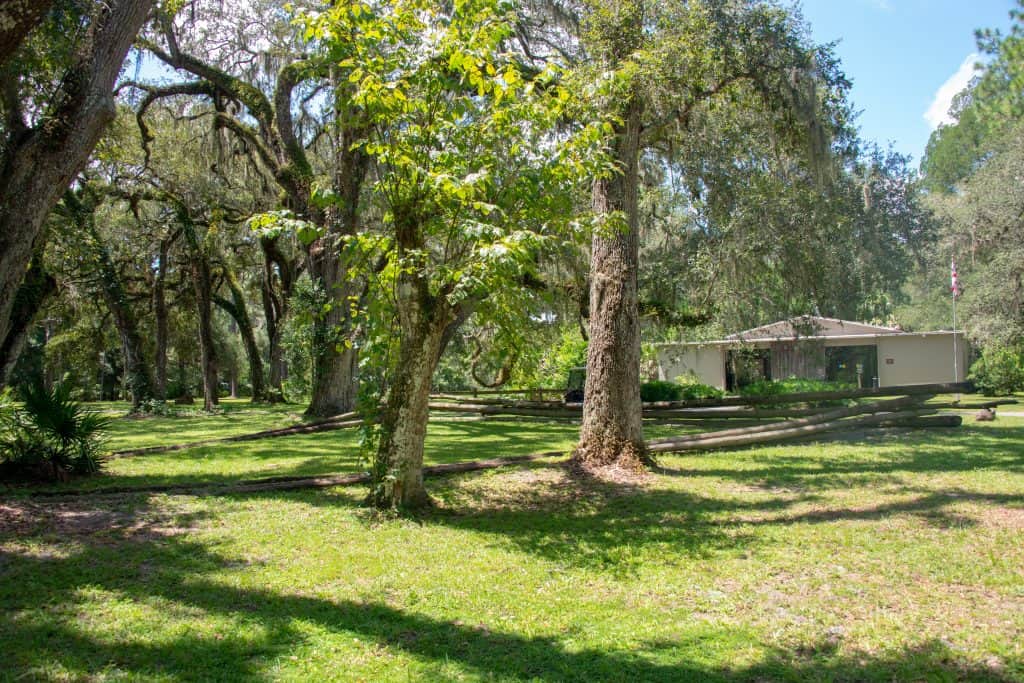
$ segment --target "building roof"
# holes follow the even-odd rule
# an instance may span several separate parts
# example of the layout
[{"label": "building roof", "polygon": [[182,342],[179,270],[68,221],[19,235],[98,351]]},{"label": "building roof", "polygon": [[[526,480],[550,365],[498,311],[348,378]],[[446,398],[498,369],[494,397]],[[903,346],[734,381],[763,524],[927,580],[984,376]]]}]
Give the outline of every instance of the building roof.
[{"label": "building roof", "polygon": [[790,340],[805,337],[845,337],[857,335],[899,334],[902,330],[895,328],[817,316],[805,315],[764,325],[727,336],[725,340],[737,341]]},{"label": "building roof", "polygon": [[820,339],[832,341],[876,340],[882,337],[923,337],[947,335],[957,335],[963,338],[963,331],[959,330],[955,332],[947,330],[942,330],[922,332],[889,331],[883,332],[878,332],[851,334],[836,334],[815,337],[803,336],[745,338],[741,339],[734,336],[718,340],[714,340],[683,342],[665,342],[653,344],[657,347],[678,347],[685,346],[698,347],[717,346],[731,348],[741,348],[745,344],[761,345],[782,342],[791,343],[795,341],[809,341],[813,339]]}]

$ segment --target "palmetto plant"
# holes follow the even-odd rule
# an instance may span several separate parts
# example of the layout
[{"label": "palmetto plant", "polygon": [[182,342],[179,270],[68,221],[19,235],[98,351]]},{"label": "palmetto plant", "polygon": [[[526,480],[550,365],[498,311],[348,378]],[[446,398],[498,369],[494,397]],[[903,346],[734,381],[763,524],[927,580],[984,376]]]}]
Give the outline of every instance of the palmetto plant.
[{"label": "palmetto plant", "polygon": [[80,404],[71,398],[67,385],[57,384],[50,390],[38,384],[23,391],[23,403],[20,407],[9,400],[0,402],[0,462],[9,474],[64,480],[75,474],[89,474],[97,472],[101,466],[105,435],[110,420],[94,412],[84,410]]}]

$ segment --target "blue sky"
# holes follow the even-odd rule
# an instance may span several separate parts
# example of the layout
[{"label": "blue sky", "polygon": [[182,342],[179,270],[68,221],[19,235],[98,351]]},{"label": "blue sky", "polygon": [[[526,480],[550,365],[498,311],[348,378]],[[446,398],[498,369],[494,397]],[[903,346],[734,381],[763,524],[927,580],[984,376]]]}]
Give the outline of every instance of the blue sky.
[{"label": "blue sky", "polygon": [[810,23],[813,39],[819,43],[840,41],[836,49],[846,74],[853,81],[852,98],[856,109],[862,112],[858,120],[862,137],[885,146],[891,141],[898,152],[912,155],[915,167],[919,162],[930,134],[948,108],[949,99],[966,83],[973,71],[970,66],[976,58],[975,29],[983,27],[1008,29],[1009,11],[1017,4],[1012,0],[802,0],[804,18]]}]

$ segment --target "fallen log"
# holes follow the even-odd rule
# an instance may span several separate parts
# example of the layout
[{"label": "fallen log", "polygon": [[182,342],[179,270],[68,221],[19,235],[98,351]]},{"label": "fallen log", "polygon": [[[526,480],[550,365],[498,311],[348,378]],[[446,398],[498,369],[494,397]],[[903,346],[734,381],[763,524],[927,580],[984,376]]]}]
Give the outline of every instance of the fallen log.
[{"label": "fallen log", "polygon": [[937,384],[913,385],[873,388],[867,388],[838,391],[825,391],[784,394],[769,396],[739,396],[714,399],[702,399],[644,404],[653,408],[676,408],[731,407],[747,405],[783,405],[787,404],[876,397],[930,395],[953,393],[971,393],[975,390],[970,383],[939,383]]},{"label": "fallen log", "polygon": [[941,415],[922,416],[914,418],[899,419],[881,422],[878,427],[923,428],[943,428],[958,427],[962,425],[963,421],[962,416],[958,415],[941,414]]},{"label": "fallen log", "polygon": [[[222,495],[226,494],[336,487],[366,483],[370,482],[370,475],[365,472],[338,475],[274,477],[239,481],[233,484],[212,484],[208,483],[155,485],[131,487],[122,486],[88,489],[56,489],[30,492],[31,497],[55,497],[97,495],[119,495],[135,493],[175,493],[201,495]],[[565,455],[561,450],[517,456],[500,457],[489,459],[427,466],[423,468],[425,476],[439,476],[447,474],[499,468]]]},{"label": "fallen log", "polygon": [[116,458],[185,450],[224,443],[241,442],[262,439],[331,431],[355,427],[363,424],[363,420],[351,418],[357,413],[347,413],[337,417],[294,426],[244,434],[240,435],[183,443],[124,450],[111,453],[107,457]]},{"label": "fallen log", "polygon": [[765,410],[753,408],[703,408],[663,409],[652,409],[644,408],[642,414],[644,418],[664,418],[685,417],[705,419],[733,419],[737,418],[750,419],[793,418],[811,416],[825,412],[828,408],[769,409]]},{"label": "fallen log", "polygon": [[906,418],[915,418],[935,412],[933,409],[877,413],[808,425],[794,426],[753,433],[723,435],[717,432],[710,433],[699,439],[689,438],[669,440],[661,440],[648,446],[648,450],[653,453],[705,450],[771,443],[839,430],[854,429]]},{"label": "fallen log", "polygon": [[664,443],[694,441],[692,442],[726,437],[768,433],[774,431],[818,424],[869,413],[890,412],[916,406],[927,400],[928,396],[906,397],[889,400],[844,407],[826,411],[806,418],[753,426],[708,432],[678,437],[653,440],[647,443],[649,448]]},{"label": "fallen log", "polygon": [[1018,405],[1019,401],[1012,399],[1001,399],[992,401],[977,403],[965,403],[953,401],[953,402],[930,404],[936,407],[948,409],[965,410],[993,409],[1005,405]]},{"label": "fallen log", "polygon": [[[431,402],[429,406],[430,410],[454,413],[469,413],[494,416],[504,415],[540,417],[572,417],[577,418],[582,415],[582,406],[578,404],[558,405],[542,405],[526,403],[519,405],[498,405],[479,403],[441,402]],[[780,409],[760,410],[751,408],[747,409],[688,408],[684,409],[645,409],[641,412],[644,418],[722,419],[757,419],[802,417],[817,414],[827,409],[821,408]]]},{"label": "fallen log", "polygon": [[510,406],[498,406],[492,405],[432,402],[428,404],[430,410],[457,413],[474,413],[484,415],[511,415],[541,417],[579,417],[582,413],[582,408],[565,407],[525,408]]},{"label": "fallen log", "polygon": [[430,400],[439,402],[469,404],[499,406],[524,407],[560,407],[566,404],[561,400],[539,400],[491,398],[485,397],[469,397],[457,395],[445,394],[430,394]]}]

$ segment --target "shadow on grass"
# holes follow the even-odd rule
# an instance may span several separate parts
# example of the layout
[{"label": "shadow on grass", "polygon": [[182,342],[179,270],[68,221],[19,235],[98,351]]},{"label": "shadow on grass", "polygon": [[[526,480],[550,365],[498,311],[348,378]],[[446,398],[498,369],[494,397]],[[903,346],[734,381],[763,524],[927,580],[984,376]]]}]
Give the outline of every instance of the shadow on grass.
[{"label": "shadow on grass", "polygon": [[[461,673],[485,679],[549,681],[904,680],[936,679],[974,681],[1008,681],[1001,671],[966,664],[942,642],[930,641],[881,656],[864,653],[838,653],[834,643],[824,642],[788,649],[766,645],[749,636],[712,626],[671,639],[645,643],[634,649],[577,649],[569,637],[499,632],[375,602],[340,600],[233,586],[206,576],[239,563],[179,536],[130,535],[115,544],[98,544],[86,538],[77,551],[61,558],[0,554],[0,574],[4,575],[0,629],[6,660],[0,678],[94,677],[165,678],[171,680],[271,680],[283,673],[301,676],[302,668],[289,670],[290,661],[307,657],[313,631],[354,639],[412,656],[417,675],[432,680],[451,677],[453,665]],[[111,610],[103,613],[112,622],[119,618],[115,605],[145,606],[164,615],[159,632],[139,632],[131,622],[102,623],[78,621],[83,591],[95,597],[98,591],[110,592]],[[756,664],[734,668],[702,665],[709,641],[765,653]],[[339,679],[349,675],[348,663],[340,659],[331,665]],[[391,671],[388,678],[405,678],[405,671]],[[213,621],[196,625],[195,618]]]}]

